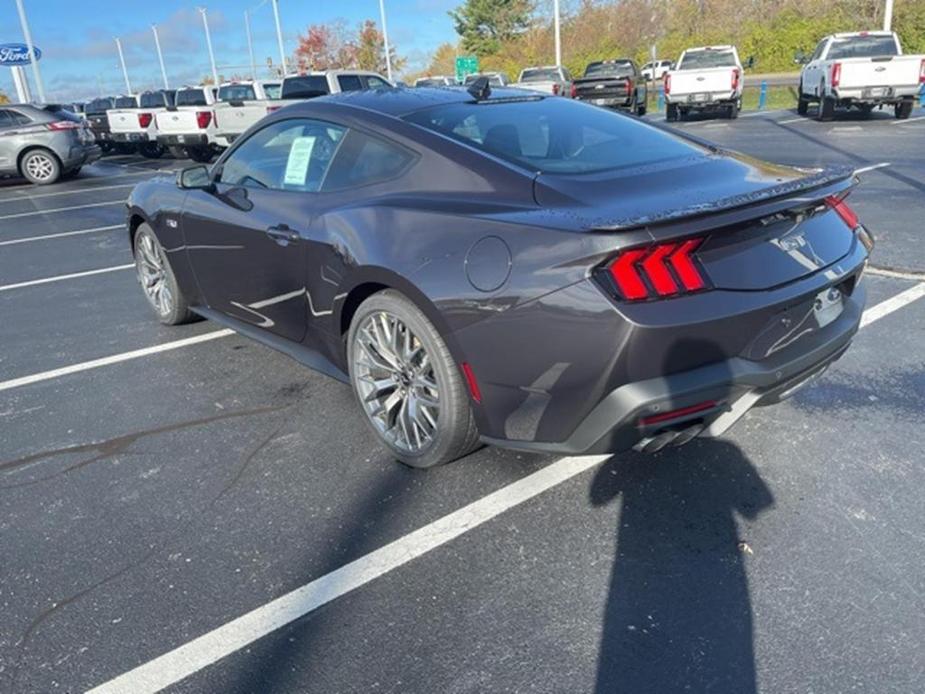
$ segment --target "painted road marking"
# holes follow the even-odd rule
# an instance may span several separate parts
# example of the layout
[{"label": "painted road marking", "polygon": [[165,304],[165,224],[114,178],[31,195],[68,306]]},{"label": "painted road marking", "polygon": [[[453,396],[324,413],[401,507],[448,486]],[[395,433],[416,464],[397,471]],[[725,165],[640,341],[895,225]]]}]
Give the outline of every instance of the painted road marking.
[{"label": "painted road marking", "polygon": [[807,117],[797,117],[799,118],[794,118],[783,120],[777,121],[777,123],[782,124],[787,124],[801,122],[807,122],[811,120]]},{"label": "painted road marking", "polygon": [[854,172],[855,175],[891,166],[891,162],[882,162],[876,164],[863,167],[856,169]]},{"label": "painted road marking", "polygon": [[13,284],[0,286],[0,292],[67,280],[123,270],[135,267],[134,263],[73,273],[66,274],[57,276],[26,281]]},{"label": "painted road marking", "polygon": [[[598,465],[611,456],[564,457],[534,473],[451,513],[249,612],[91,690],[87,694],[135,694],[158,691],[174,684],[302,617],[322,606],[357,589],[483,524],[501,514]],[[925,295],[925,283],[921,283],[866,311],[861,325],[867,325]]]},{"label": "painted road marking", "polygon": [[225,337],[235,333],[227,328],[196,336],[105,357],[9,380],[0,382],[0,391],[7,390],[101,367],[119,363]]},{"label": "painted road marking", "polygon": [[97,233],[119,229],[124,229],[125,225],[111,225],[80,230],[30,237],[26,237],[8,240],[4,241],[0,241],[0,246],[12,245],[38,241],[48,240],[72,236]]},{"label": "painted road marking", "polygon": [[919,116],[917,117],[910,118],[903,120],[894,120],[890,125],[902,125],[918,121],[925,120],[925,116]]},{"label": "painted road marking", "polygon": [[135,182],[134,183],[122,184],[71,189],[48,193],[44,193],[33,195],[23,195],[15,197],[10,197],[0,198],[0,204],[5,203],[26,201],[50,197],[65,195],[73,195],[80,194],[102,190],[108,190],[124,188],[131,188],[135,186]]},{"label": "painted road marking", "polygon": [[95,203],[42,210],[37,210],[23,213],[11,214],[0,216],[0,220],[20,218],[31,216],[47,214],[91,208],[115,205],[125,205],[125,199],[115,201]]}]

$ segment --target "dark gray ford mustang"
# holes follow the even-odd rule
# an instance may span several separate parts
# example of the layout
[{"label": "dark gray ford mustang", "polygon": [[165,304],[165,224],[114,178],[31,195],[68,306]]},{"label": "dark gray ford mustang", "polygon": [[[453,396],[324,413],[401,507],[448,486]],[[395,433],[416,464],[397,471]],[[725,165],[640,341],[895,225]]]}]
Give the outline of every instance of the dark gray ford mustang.
[{"label": "dark gray ford mustang", "polygon": [[161,322],[175,324],[204,316],[284,352],[306,365],[351,384],[371,429],[400,461],[423,468],[464,456],[482,442],[521,449],[571,454],[660,449],[701,436],[718,436],[753,406],[776,403],[825,369],[846,350],[859,324],[865,295],[860,279],[873,240],[843,199],[856,181],[850,169],[807,170],[767,164],[618,113],[560,98],[511,89],[433,89],[371,91],[316,99],[278,110],[255,125],[210,168],[193,165],[176,177],[140,183],[128,201],[128,227],[142,287]]}]

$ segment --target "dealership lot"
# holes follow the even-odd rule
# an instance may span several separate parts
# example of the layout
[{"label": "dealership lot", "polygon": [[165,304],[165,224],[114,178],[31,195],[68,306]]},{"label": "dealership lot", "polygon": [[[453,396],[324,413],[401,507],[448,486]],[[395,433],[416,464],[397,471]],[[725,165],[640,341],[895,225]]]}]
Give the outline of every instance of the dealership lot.
[{"label": "dealership lot", "polygon": [[908,122],[877,113],[822,123],[784,111],[745,115],[738,120],[694,119],[678,127],[731,148],[787,164],[848,163],[867,171],[850,201],[879,239],[867,281],[869,313],[853,348],[818,382],[777,408],[753,411],[723,440],[698,442],[651,457],[629,454],[610,460],[559,460],[486,448],[455,464],[421,473],[395,464],[375,445],[348,388],[206,321],[170,330],[154,321],[134,278],[123,221],[123,200],[135,181],[175,170],[185,162],[120,156],[93,165],[78,179],[46,189],[0,180],[0,554],[5,560],[0,576],[0,692],[82,691],[105,683],[139,692],[154,682],[185,691],[539,691],[916,691],[925,685],[925,589],[922,505],[925,384],[925,249],[920,239],[925,179],[925,114],[919,108]]}]

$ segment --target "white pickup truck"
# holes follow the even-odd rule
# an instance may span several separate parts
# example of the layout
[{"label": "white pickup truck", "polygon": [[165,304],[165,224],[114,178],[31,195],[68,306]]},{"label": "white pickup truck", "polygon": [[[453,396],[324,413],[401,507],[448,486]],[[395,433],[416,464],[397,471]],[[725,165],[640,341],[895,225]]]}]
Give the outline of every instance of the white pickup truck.
[{"label": "white pickup truck", "polygon": [[743,67],[735,46],[722,45],[686,49],[673,68],[664,74],[664,92],[666,103],[666,117],[668,121],[677,121],[693,111],[722,113],[729,118],[736,118],[739,112],[744,84]]},{"label": "white pickup truck", "polygon": [[854,107],[867,114],[876,106],[893,105],[895,118],[904,119],[909,117],[914,106],[915,99],[925,80],[925,55],[904,55],[898,36],[894,32],[872,31],[829,35],[821,40],[810,58],[796,60],[805,63],[800,78],[798,109],[799,115],[806,115],[810,102],[819,102],[819,120],[831,120],[838,106]]},{"label": "white pickup truck", "polygon": [[521,71],[518,81],[509,86],[556,95],[569,96],[572,82],[572,77],[567,69],[562,66],[543,66],[541,67],[528,67]]},{"label": "white pickup truck", "polygon": [[157,140],[160,145],[169,149],[174,156],[180,158],[187,156],[195,161],[208,163],[223,147],[218,138],[215,125],[214,108],[217,101],[218,88],[211,86],[187,86],[176,91],[175,106],[156,115]]},{"label": "white pickup truck", "polygon": [[147,158],[159,158],[166,150],[158,143],[156,119],[158,114],[166,112],[168,108],[173,107],[175,92],[171,90],[152,91],[129,97],[118,97],[114,104],[115,108],[107,111],[111,140],[121,152],[136,150]]},{"label": "white pickup truck", "polygon": [[230,146],[232,142],[252,125],[268,114],[281,107],[279,100],[281,89],[280,81],[238,81],[221,84],[218,94],[218,102],[214,110],[215,116],[216,139],[221,146]]}]

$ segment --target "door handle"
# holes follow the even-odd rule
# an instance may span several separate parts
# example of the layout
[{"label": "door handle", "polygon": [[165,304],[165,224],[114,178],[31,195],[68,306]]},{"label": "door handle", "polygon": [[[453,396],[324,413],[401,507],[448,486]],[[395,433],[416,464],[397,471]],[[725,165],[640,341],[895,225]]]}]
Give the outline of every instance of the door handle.
[{"label": "door handle", "polygon": [[266,234],[276,242],[281,245],[286,245],[297,242],[302,238],[298,231],[291,229],[287,224],[281,224],[267,228]]}]

